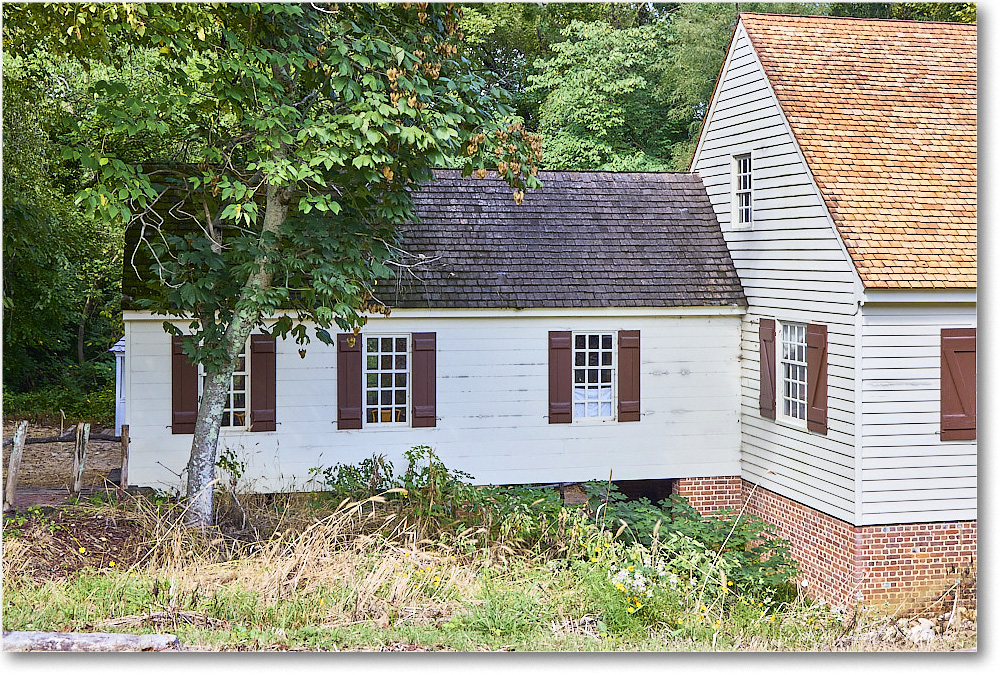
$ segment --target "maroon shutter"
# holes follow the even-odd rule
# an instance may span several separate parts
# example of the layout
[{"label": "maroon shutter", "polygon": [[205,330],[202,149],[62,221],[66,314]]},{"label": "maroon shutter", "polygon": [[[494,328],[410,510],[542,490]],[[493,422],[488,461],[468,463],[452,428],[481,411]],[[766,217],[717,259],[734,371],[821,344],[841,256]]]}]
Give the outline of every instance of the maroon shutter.
[{"label": "maroon shutter", "polygon": [[975,440],[977,423],[976,400],[977,375],[976,362],[976,328],[961,328],[941,330],[941,440]]},{"label": "maroon shutter", "polygon": [[776,397],[775,392],[776,376],[775,359],[776,355],[775,346],[775,320],[761,318],[759,329],[760,359],[760,389],[759,408],[761,416],[772,419],[776,419]]},{"label": "maroon shutter", "polygon": [[338,429],[362,429],[362,396],[363,392],[362,363],[362,335],[346,334],[337,334],[337,386],[338,398],[337,405],[338,417],[337,421]]},{"label": "maroon shutter", "polygon": [[270,335],[254,334],[250,338],[250,432],[276,431],[276,339]]},{"label": "maroon shutter", "polygon": [[828,354],[827,326],[818,324],[808,324],[806,329],[807,359],[807,429],[823,434],[827,434],[827,374]]},{"label": "maroon shutter", "polygon": [[172,434],[194,434],[198,408],[198,368],[183,351],[183,338],[179,336],[172,336],[172,426]]},{"label": "maroon shutter", "polygon": [[618,417],[619,422],[640,421],[640,331],[636,330],[618,332],[618,372],[619,376],[618,387],[619,410]]},{"label": "maroon shutter", "polygon": [[412,333],[411,389],[412,397],[412,427],[436,427],[436,333]]},{"label": "maroon shutter", "polygon": [[572,333],[568,331],[549,331],[549,423],[572,423]]}]

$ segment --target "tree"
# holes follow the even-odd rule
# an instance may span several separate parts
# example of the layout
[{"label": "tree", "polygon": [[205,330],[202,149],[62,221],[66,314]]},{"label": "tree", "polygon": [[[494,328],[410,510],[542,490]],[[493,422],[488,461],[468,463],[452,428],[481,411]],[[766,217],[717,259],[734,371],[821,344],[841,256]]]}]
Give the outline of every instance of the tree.
[{"label": "tree", "polygon": [[[147,263],[128,261],[146,281],[145,307],[154,313],[188,321],[184,350],[205,372],[187,475],[188,522],[201,527],[212,523],[212,485],[223,405],[237,358],[254,327],[308,343],[307,322],[313,322],[317,339],[332,344],[328,328],[358,329],[367,310],[378,310],[372,291],[379,278],[386,278],[396,226],[412,218],[410,191],[432,178],[431,168],[450,163],[482,178],[488,166],[498,168],[519,203],[526,188],[539,187],[535,164],[541,157],[540,139],[516,123],[504,124],[503,92],[486,86],[459,54],[461,8],[405,2],[385,5],[357,4],[61,5],[4,7],[5,20],[46,48],[90,64],[99,53],[149,62],[164,86],[150,96],[138,96],[120,81],[102,78],[92,85],[97,115],[107,130],[163,151],[139,158],[118,157],[95,143],[79,142],[64,153],[91,172],[92,184],[76,196],[87,211],[108,220],[120,219],[136,229]],[[182,331],[167,320],[165,329],[177,335]],[[171,218],[162,217],[169,202]]]},{"label": "tree", "polygon": [[61,384],[77,395],[105,381],[114,368],[105,352],[120,332],[108,341],[108,336],[116,330],[115,317],[120,288],[120,231],[85,217],[71,206],[72,196],[80,186],[59,159],[58,145],[52,140],[62,113],[48,86],[5,55],[3,98],[4,155],[3,160],[3,249],[4,263],[3,296],[4,390],[18,392]]},{"label": "tree", "polygon": [[656,70],[666,46],[665,22],[618,29],[603,21],[587,23],[574,21],[563,32],[564,41],[552,45],[552,58],[536,60],[536,74],[529,76],[530,90],[543,97],[539,114],[540,128],[546,139],[546,168],[589,170],[662,170],[671,145],[680,139],[671,127],[664,123],[665,108],[653,95],[658,76]]}]

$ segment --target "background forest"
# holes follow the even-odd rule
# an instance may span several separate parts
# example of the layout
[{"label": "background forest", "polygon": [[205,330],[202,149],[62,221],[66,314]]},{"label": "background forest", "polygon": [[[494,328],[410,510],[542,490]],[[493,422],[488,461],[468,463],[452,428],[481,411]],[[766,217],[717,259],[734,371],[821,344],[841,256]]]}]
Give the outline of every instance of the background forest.
[{"label": "background forest", "polygon": [[[61,149],[81,142],[100,145],[108,154],[128,162],[157,161],[176,150],[163,135],[129,136],[104,116],[93,84],[104,79],[129,82],[133,92],[161,93],[157,52],[84,69],[77,61],[53,57],[38,43],[27,58],[11,56],[12,46],[25,35],[4,6],[3,37],[3,416],[60,416],[108,423],[114,413],[114,360],[108,350],[122,334],[121,297],[125,221],[108,223],[86,215],[73,198],[95,180],[95,174]],[[976,11],[973,3],[672,3],[570,4],[498,3],[464,6],[465,53],[488,83],[506,89],[525,128],[544,136],[544,170],[686,171],[739,11],[975,22]]]}]

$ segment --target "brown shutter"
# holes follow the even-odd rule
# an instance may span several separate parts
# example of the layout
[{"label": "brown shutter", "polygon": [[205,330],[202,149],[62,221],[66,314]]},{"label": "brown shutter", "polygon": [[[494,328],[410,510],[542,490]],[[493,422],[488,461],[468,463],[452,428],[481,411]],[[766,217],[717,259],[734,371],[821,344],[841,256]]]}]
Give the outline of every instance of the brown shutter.
[{"label": "brown shutter", "polygon": [[761,318],[759,328],[760,360],[760,387],[759,408],[761,416],[772,419],[776,419],[776,397],[775,392],[776,376],[775,359],[776,355],[775,346],[775,320]]},{"label": "brown shutter", "polygon": [[348,333],[337,335],[337,384],[338,400],[337,405],[338,417],[337,421],[338,429],[362,429],[362,401],[363,387],[362,364],[362,336]]},{"label": "brown shutter", "polygon": [[941,440],[975,440],[977,423],[976,400],[977,375],[976,362],[976,328],[962,328],[941,330]]},{"label": "brown shutter", "polygon": [[568,331],[549,331],[549,423],[572,423],[572,333]]},{"label": "brown shutter", "polygon": [[183,351],[183,338],[179,336],[172,336],[172,356],[171,360],[172,370],[172,434],[194,434],[198,408],[198,368]]},{"label": "brown shutter", "polygon": [[250,432],[276,431],[276,339],[270,335],[254,334],[250,338]]},{"label": "brown shutter", "polygon": [[619,376],[618,387],[619,408],[618,419],[621,422],[639,421],[640,417],[640,331],[636,330],[618,332],[618,372]]},{"label": "brown shutter", "polygon": [[807,428],[811,431],[823,434],[827,434],[827,374],[828,354],[827,326],[818,324],[808,324],[806,329],[807,359]]},{"label": "brown shutter", "polygon": [[412,333],[411,389],[412,397],[412,427],[436,427],[436,333]]}]

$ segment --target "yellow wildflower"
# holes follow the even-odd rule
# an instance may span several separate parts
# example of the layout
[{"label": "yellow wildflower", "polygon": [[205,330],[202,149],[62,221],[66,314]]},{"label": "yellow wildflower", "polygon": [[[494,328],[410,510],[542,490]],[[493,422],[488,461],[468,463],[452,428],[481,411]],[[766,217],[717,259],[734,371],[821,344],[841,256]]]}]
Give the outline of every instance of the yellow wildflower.
[{"label": "yellow wildflower", "polygon": [[86,553],[86,548],[82,546],[78,549],[79,551],[79,553],[84,554]]},{"label": "yellow wildflower", "polygon": [[115,565],[115,561],[111,560],[113,561],[109,561],[108,566],[110,567],[114,567]]}]

